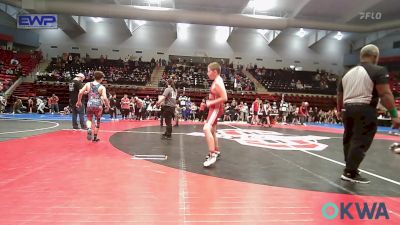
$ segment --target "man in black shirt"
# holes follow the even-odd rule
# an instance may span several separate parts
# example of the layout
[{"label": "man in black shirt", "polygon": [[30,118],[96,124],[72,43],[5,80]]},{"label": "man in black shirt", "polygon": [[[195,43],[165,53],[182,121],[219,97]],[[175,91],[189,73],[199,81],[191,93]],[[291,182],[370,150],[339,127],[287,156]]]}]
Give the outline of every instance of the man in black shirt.
[{"label": "man in black shirt", "polygon": [[166,82],[168,83],[168,87],[164,90],[163,95],[159,96],[159,101],[155,104],[159,105],[164,102],[162,111],[164,115],[166,126],[166,130],[164,134],[162,136],[163,139],[171,139],[172,129],[172,118],[175,112],[177,93],[177,91],[175,87],[174,80],[170,79]]},{"label": "man in black shirt", "polygon": [[79,114],[80,126],[81,124],[81,129],[86,129],[85,121],[84,116],[84,107],[76,108],[76,103],[78,99],[78,95],[80,90],[83,86],[82,82],[84,81],[85,77],[82,73],[77,73],[76,76],[69,85],[69,94],[70,96],[69,105],[72,112],[72,123],[73,129],[79,129],[77,121],[77,117]]},{"label": "man in black shirt", "polygon": [[385,68],[377,65],[379,58],[379,49],[374,45],[367,45],[361,49],[360,56],[360,64],[349,71],[343,76],[338,86],[338,96],[337,107],[339,116],[343,113],[344,134],[343,137],[344,157],[346,165],[344,172],[340,179],[352,182],[361,183],[370,183],[368,179],[360,175],[358,169],[367,151],[372,143],[375,134],[377,130],[377,104],[380,98],[382,104],[391,114],[393,127],[398,127],[400,123],[394,101],[393,95],[390,89],[389,82],[389,76]]},{"label": "man in black shirt", "polygon": [[113,119],[117,119],[117,97],[115,93],[113,94],[112,95],[109,100],[110,102],[110,118]]}]

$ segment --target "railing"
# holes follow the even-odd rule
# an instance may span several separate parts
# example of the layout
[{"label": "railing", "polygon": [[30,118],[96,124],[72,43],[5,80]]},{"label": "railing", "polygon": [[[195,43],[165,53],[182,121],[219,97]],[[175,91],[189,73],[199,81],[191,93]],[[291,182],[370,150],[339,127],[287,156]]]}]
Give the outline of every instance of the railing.
[{"label": "railing", "polygon": [[22,83],[23,79],[23,77],[20,77],[19,79],[15,81],[11,87],[5,92],[5,98],[7,99],[11,96],[12,96],[13,93],[18,86]]}]

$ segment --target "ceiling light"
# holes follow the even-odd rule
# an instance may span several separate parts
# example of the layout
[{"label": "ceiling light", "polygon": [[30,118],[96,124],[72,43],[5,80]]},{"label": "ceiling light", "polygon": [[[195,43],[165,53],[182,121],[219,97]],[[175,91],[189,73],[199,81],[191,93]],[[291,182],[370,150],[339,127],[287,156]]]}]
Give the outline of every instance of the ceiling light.
[{"label": "ceiling light", "polygon": [[298,36],[302,38],[308,33],[302,28],[295,34]]},{"label": "ceiling light", "polygon": [[255,6],[254,0],[250,0],[247,5],[248,8],[254,8]]},{"label": "ceiling light", "polygon": [[142,20],[135,20],[135,22],[138,26],[142,26],[142,25],[146,24],[146,21]]},{"label": "ceiling light", "polygon": [[178,39],[184,40],[188,39],[189,33],[188,29],[190,25],[191,24],[182,23],[178,23],[177,26],[177,31]]},{"label": "ceiling light", "polygon": [[183,29],[187,29],[190,25],[191,24],[183,23],[179,23],[177,24],[179,28]]},{"label": "ceiling light", "polygon": [[269,31],[266,29],[257,29],[257,32],[262,35],[264,35]]},{"label": "ceiling light", "polygon": [[338,40],[342,40],[343,36],[344,35],[340,32],[339,32],[333,37],[336,38]]},{"label": "ceiling light", "polygon": [[250,0],[248,3],[247,7],[253,9],[255,9],[257,11],[266,11],[271,9],[275,7],[276,7],[276,0]]},{"label": "ceiling light", "polygon": [[91,17],[92,20],[94,20],[92,21],[96,23],[104,21],[103,20],[103,18],[99,17]]},{"label": "ceiling light", "polygon": [[216,26],[217,31],[215,35],[215,39],[217,43],[225,43],[229,37],[230,33],[230,27],[222,26]]}]

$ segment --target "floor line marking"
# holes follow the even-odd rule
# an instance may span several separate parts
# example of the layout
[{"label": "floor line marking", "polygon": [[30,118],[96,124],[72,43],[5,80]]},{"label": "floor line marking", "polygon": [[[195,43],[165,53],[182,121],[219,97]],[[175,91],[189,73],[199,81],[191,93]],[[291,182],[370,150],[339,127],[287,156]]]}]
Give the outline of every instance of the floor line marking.
[{"label": "floor line marking", "polygon": [[164,161],[168,159],[166,158],[139,158],[133,157],[130,159],[137,160],[155,160]]},{"label": "floor line marking", "polygon": [[165,158],[168,156],[164,155],[133,155],[136,157],[154,157]]},{"label": "floor line marking", "polygon": [[19,121],[30,122],[38,122],[45,123],[56,124],[50,127],[41,128],[25,130],[14,131],[6,132],[0,132],[0,135],[7,134],[21,133],[26,132],[32,132],[46,130],[55,128],[59,126],[60,124],[56,122],[46,121],[40,120],[36,120],[16,119],[8,119],[4,121],[8,121],[13,120]]},{"label": "floor line marking", "polygon": [[397,216],[398,217],[400,217],[400,214],[393,212],[395,211],[389,210],[389,212]]},{"label": "floor line marking", "polygon": [[[393,180],[389,178],[384,177],[380,175],[360,169],[360,171],[364,173],[375,177],[386,181],[400,186],[400,182]],[[310,155],[323,159],[331,162],[342,166],[345,166],[345,164],[341,162],[325,157],[308,151],[306,150],[297,150],[303,152]],[[231,125],[226,124],[226,126],[230,126],[236,129],[242,129]]]},{"label": "floor line marking", "polygon": [[[151,131],[139,131],[125,130],[127,131],[121,130],[123,131],[115,130],[104,130],[100,129],[99,132],[114,133],[131,133],[148,134],[163,134],[166,132],[159,131],[161,132]],[[79,129],[61,129],[64,131],[73,131],[82,132],[86,132],[86,130]],[[171,133],[174,135],[184,135],[187,133]]]},{"label": "floor line marking", "polygon": [[182,209],[183,213],[183,224],[185,225],[189,224],[187,220],[186,215],[190,213],[189,207],[186,200],[188,192],[188,188],[186,174],[186,169],[185,155],[183,145],[183,140],[182,136],[179,136],[179,140],[180,158],[179,182],[179,208]]}]

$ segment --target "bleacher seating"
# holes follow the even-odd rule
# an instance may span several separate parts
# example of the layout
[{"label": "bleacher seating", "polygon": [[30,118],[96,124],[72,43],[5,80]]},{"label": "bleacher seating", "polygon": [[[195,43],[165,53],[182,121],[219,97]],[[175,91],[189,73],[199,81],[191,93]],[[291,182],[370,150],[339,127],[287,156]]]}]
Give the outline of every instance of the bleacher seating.
[{"label": "bleacher seating", "polygon": [[[159,83],[159,87],[166,87],[166,80],[171,77],[176,80],[176,84],[177,88],[189,88],[208,89],[212,82],[212,81],[208,79],[207,72],[207,65],[205,64],[183,63],[185,64],[169,64],[165,69],[165,73]],[[227,90],[244,91],[255,91],[255,86],[253,82],[243,74],[240,70],[236,70],[231,67],[222,66],[221,71],[221,76],[223,79]]]},{"label": "bleacher seating", "polygon": [[[23,52],[19,52],[7,50],[0,49],[0,82],[2,82],[4,87],[3,91],[7,90],[20,76],[27,76],[38,64],[41,58],[41,52],[29,52],[31,53]],[[10,62],[13,61],[13,63]]]},{"label": "bleacher seating", "polygon": [[130,61],[112,60],[102,58],[98,59],[92,59],[75,57],[73,60],[64,60],[60,58],[53,58],[45,73],[38,76],[38,80],[45,81],[56,81],[63,82],[72,80],[77,73],[83,73],[86,77],[86,81],[89,81],[93,79],[93,72],[97,70],[103,71],[105,75],[104,82],[114,84],[139,85],[146,85],[150,80],[152,72],[155,66],[155,62],[144,62],[140,60],[136,61],[128,60]]},{"label": "bleacher seating", "polygon": [[337,75],[329,74],[323,71],[296,71],[289,69],[277,69],[269,69],[259,68],[257,69],[250,69],[249,71],[268,91],[275,92],[301,93],[316,94],[336,94],[337,84]]},{"label": "bleacher seating", "polygon": [[392,91],[392,92],[396,92],[400,93],[400,80],[396,77],[399,77],[400,79],[400,76],[395,74],[395,72],[394,74],[393,72],[389,74],[389,78],[390,84]]}]

